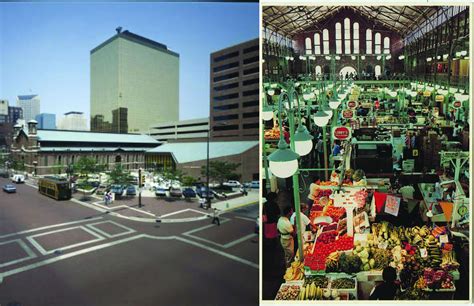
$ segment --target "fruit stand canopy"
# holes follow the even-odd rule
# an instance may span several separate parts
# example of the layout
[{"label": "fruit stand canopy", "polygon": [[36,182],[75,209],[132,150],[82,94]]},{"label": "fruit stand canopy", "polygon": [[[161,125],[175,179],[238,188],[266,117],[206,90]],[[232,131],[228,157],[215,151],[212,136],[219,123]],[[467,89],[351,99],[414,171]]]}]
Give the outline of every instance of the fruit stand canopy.
[{"label": "fruit stand canopy", "polygon": [[279,33],[283,33],[290,37],[311,30],[320,30],[317,24],[320,24],[343,9],[347,9],[351,10],[355,13],[361,15],[374,21],[389,29],[398,33],[403,37],[405,37],[421,25],[424,21],[429,21],[437,12],[444,13],[446,7],[440,6],[436,7],[434,6],[263,6],[263,26],[273,31]]}]

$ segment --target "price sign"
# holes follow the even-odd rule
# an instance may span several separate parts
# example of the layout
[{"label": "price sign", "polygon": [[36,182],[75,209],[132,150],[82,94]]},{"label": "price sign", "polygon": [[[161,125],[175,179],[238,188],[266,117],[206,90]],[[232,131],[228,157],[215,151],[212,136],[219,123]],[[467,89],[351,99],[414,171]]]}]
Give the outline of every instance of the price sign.
[{"label": "price sign", "polygon": [[456,109],[461,107],[462,105],[463,104],[459,101],[455,101],[454,103],[453,101],[453,107],[456,108]]},{"label": "price sign", "polygon": [[400,198],[390,195],[388,195],[386,199],[385,206],[385,213],[390,214],[394,216],[398,216],[400,204]]},{"label": "price sign", "polygon": [[357,103],[354,101],[349,101],[348,104],[347,104],[350,109],[352,109],[356,107]]},{"label": "price sign", "polygon": [[436,95],[435,101],[436,100],[438,102],[443,102],[444,100],[444,96],[442,95]]},{"label": "price sign", "polygon": [[349,109],[345,110],[343,112],[343,118],[347,119],[352,118],[353,118],[353,111]]},{"label": "price sign", "polygon": [[351,135],[351,129],[347,127],[343,126],[339,126],[341,127],[334,127],[332,131],[332,134],[335,139],[342,140],[346,140],[350,139]]},{"label": "price sign", "polygon": [[445,243],[449,243],[449,239],[447,235],[445,234],[446,235],[441,235],[439,236],[439,240],[441,244]]},{"label": "price sign", "polygon": [[426,248],[421,248],[419,249],[420,253],[420,255],[423,259],[424,258],[428,257],[428,253]]}]

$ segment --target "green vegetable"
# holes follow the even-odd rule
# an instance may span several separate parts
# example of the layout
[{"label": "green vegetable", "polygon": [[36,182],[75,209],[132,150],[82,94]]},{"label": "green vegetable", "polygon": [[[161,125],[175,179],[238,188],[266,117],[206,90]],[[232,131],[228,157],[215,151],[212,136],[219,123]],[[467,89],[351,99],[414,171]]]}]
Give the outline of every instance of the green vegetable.
[{"label": "green vegetable", "polygon": [[332,281],[331,286],[332,289],[353,289],[355,286],[355,280],[350,278],[340,278]]}]

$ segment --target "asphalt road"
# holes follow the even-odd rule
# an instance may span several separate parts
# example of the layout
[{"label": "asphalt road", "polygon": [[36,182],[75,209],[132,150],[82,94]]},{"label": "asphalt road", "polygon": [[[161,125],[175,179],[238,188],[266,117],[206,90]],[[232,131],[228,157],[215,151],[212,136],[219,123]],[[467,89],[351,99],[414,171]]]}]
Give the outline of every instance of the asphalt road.
[{"label": "asphalt road", "polygon": [[[213,225],[210,219],[184,223],[144,223],[111,216],[70,201],[55,201],[39,194],[36,189],[26,185],[17,185],[18,194],[0,193],[0,305],[174,305],[258,305],[258,242],[254,230],[258,206],[239,209],[221,216],[221,226]],[[0,179],[0,186],[6,183],[6,179]]]}]

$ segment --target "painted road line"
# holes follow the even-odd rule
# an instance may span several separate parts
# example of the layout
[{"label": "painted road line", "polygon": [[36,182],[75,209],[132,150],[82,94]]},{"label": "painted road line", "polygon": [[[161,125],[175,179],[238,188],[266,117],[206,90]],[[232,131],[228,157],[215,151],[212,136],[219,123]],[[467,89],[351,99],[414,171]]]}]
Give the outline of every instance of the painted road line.
[{"label": "painted road line", "polygon": [[[139,239],[145,237],[142,235],[135,235],[137,236],[130,237],[99,245],[69,253],[55,257],[47,259],[43,261],[35,263],[15,269],[1,273],[0,274],[0,279],[23,272],[63,260],[80,255],[88,253],[116,245]],[[164,237],[164,239],[168,239],[168,237]],[[157,236],[155,239],[159,239]],[[174,237],[170,238],[173,239]]]},{"label": "painted road line", "polygon": [[256,222],[256,218],[254,219],[246,217],[236,216],[234,217],[237,219],[245,220],[248,221],[256,223],[254,222]]},{"label": "painted road line", "polygon": [[166,214],[160,216],[160,218],[164,218],[169,216],[178,214],[189,211],[189,208],[188,208],[186,209],[185,209],[174,212]]},{"label": "painted road line", "polygon": [[4,235],[0,237],[0,239],[6,238],[10,237],[29,233],[43,230],[48,229],[65,226],[70,225],[87,222],[103,219],[102,217],[93,217],[95,218],[81,220],[63,223],[46,226],[18,232]]},{"label": "painted road line", "polygon": [[128,206],[124,205],[126,207],[129,209],[139,212],[155,217],[156,217],[156,215],[151,213],[149,213],[143,210]]},{"label": "painted road line", "polygon": [[[209,225],[203,226],[183,233],[183,235],[189,235],[199,231],[213,227],[217,226],[215,224],[211,224]],[[220,219],[220,224],[223,224],[231,220],[228,218],[223,217],[221,218]]]},{"label": "painted road line", "polygon": [[253,233],[238,239],[234,241],[228,243],[224,245],[224,248],[229,248],[243,242],[248,240],[250,239],[258,236],[257,234]]},{"label": "painted road line", "polygon": [[0,268],[11,265],[31,259],[36,258],[37,256],[21,239],[14,239],[16,240],[12,240],[0,243],[0,247],[2,245],[13,243],[18,243],[22,249],[26,252],[28,256],[26,257],[3,263],[0,263]]},{"label": "painted road line", "polygon": [[176,239],[185,243],[190,244],[209,251],[220,255],[240,263],[247,265],[256,269],[259,269],[259,265],[255,263],[242,258],[236,256],[213,248],[199,243],[194,241],[192,241],[182,237],[176,237]]},{"label": "painted road line", "polygon": [[95,210],[103,213],[107,212],[107,210],[100,208],[94,205],[83,202],[72,198],[70,201],[81,205]]},{"label": "painted road line", "polygon": [[223,211],[230,211],[244,207],[252,205],[259,204],[259,201],[258,200],[254,200],[254,201],[243,204],[236,206],[233,207],[225,210]]},{"label": "painted road line", "polygon": [[38,189],[38,186],[30,184],[30,183],[25,182],[24,184],[28,186],[32,187],[36,189]]},{"label": "painted road line", "polygon": [[[27,240],[34,246],[35,246],[42,255],[46,255],[54,253],[57,250],[65,250],[84,245],[100,241],[105,239],[104,237],[99,235],[95,232],[83,226],[76,226],[78,227],[74,227],[63,229],[57,230],[39,234],[34,235],[26,237]],[[66,246],[51,250],[45,250],[35,239],[35,237],[38,237],[56,233],[70,230],[74,230],[76,229],[81,229],[96,237],[96,239],[94,239]]]},{"label": "painted road line", "polygon": [[[104,221],[91,224],[87,224],[86,226],[109,238],[113,238],[129,234],[136,232],[135,230],[115,222],[110,220],[106,221]],[[121,228],[125,229],[127,231],[112,235],[96,227],[96,225],[105,224],[106,224],[109,223]]]}]

